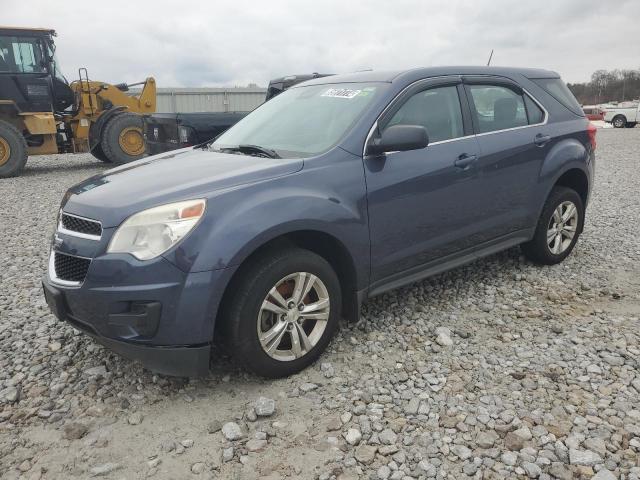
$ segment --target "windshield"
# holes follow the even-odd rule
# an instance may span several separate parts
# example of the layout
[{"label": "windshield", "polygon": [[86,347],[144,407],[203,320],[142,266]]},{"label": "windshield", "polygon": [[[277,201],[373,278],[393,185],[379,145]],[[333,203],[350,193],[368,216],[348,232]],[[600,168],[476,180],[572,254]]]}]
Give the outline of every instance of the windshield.
[{"label": "windshield", "polygon": [[54,76],[60,80],[64,83],[68,84],[67,80],[60,69],[59,64],[55,50],[55,45],[51,42],[47,42],[47,51],[48,55],[51,60],[52,67]]},{"label": "windshield", "polygon": [[211,148],[218,150],[246,145],[257,146],[273,151],[280,157],[313,156],[323,152],[334,146],[354,123],[367,106],[387,85],[382,83],[349,83],[305,86],[290,89],[265,103],[216,139]]}]

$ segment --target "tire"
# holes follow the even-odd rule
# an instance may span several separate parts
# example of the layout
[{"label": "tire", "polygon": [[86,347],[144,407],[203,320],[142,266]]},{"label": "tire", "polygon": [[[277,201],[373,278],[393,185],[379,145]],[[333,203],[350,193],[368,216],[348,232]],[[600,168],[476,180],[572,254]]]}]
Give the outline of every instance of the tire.
[{"label": "tire", "polygon": [[4,121],[0,121],[0,178],[6,178],[19,175],[26,163],[27,159],[27,144],[21,132],[14,126]]},{"label": "tire", "polygon": [[[533,239],[521,245],[521,249],[526,257],[537,264],[552,265],[562,262],[572,251],[582,231],[584,223],[584,204],[579,194],[574,190],[567,187],[555,186],[552,190],[545,204],[537,225]],[[554,224],[558,224],[556,212],[559,208],[571,221],[567,221],[563,229],[560,225],[556,231],[562,230],[561,234],[556,234],[548,239],[548,235],[553,235],[552,231]],[[568,211],[571,204],[575,207],[575,217],[568,216]],[[572,231],[574,236],[568,238]],[[558,245],[558,235],[561,241]]]},{"label": "tire", "polygon": [[145,156],[145,149],[142,131],[143,125],[142,116],[129,112],[124,112],[116,115],[107,122],[103,129],[99,146],[107,159],[114,164],[121,165],[137,160]]},{"label": "tire", "polygon": [[[233,295],[228,304],[228,308],[223,308],[221,332],[225,340],[225,346],[236,360],[247,369],[261,376],[271,378],[285,377],[300,371],[314,362],[325,349],[338,327],[342,304],[340,284],[336,274],[328,262],[315,253],[297,248],[268,252],[239,272],[238,281],[231,285]],[[317,277],[306,296],[301,301],[307,309],[314,305],[320,305],[323,298],[328,298],[329,304],[327,308],[311,310],[327,320],[305,319],[298,325],[300,307],[288,301],[294,299],[296,284],[302,284],[300,277],[288,278],[301,272],[311,274]],[[262,308],[267,299],[278,307],[276,298],[268,295],[277,287],[276,292],[290,305],[276,313]],[[259,338],[259,328],[262,333],[279,331],[279,335],[264,348]],[[294,334],[299,340],[300,349],[295,357]],[[305,348],[303,340],[305,336],[310,341]],[[273,349],[272,354],[266,352],[268,345]],[[301,329],[305,333],[304,337],[299,333]],[[283,315],[282,311],[289,312]]]},{"label": "tire", "polygon": [[91,152],[92,155],[97,159],[105,163],[111,163],[111,160],[108,159],[104,153],[100,144],[97,144],[93,150]]},{"label": "tire", "polygon": [[625,128],[627,121],[626,123],[626,119],[623,115],[619,115],[615,117],[614,117],[612,121],[614,128]]}]

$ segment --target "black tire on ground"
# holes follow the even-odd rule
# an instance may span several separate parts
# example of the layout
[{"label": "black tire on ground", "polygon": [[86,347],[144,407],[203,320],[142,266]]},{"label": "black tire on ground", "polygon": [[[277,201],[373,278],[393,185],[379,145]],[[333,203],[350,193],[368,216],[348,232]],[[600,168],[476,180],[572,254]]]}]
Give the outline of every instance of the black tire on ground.
[{"label": "black tire on ground", "polygon": [[626,119],[623,115],[619,115],[615,117],[614,117],[612,121],[614,128],[625,128],[627,121],[626,123]]},{"label": "black tire on ground", "polygon": [[26,163],[27,159],[27,144],[22,134],[17,128],[10,124],[0,120],[0,178],[5,178],[19,175]]},{"label": "black tire on ground", "polygon": [[[276,378],[291,375],[312,364],[325,349],[338,327],[341,314],[341,291],[339,281],[336,274],[329,263],[318,255],[310,251],[296,248],[268,252],[239,271],[239,277],[230,285],[232,296],[223,308],[218,321],[225,347],[239,363],[249,370],[263,377]],[[276,359],[266,353],[261,344],[258,335],[258,321],[262,304],[269,293],[283,278],[298,272],[311,273],[320,279],[326,288],[329,300],[329,314],[325,329],[317,339],[314,346],[298,358],[287,360]],[[282,337],[285,343],[293,340],[286,331]],[[276,323],[282,315],[273,314]],[[287,302],[294,297],[292,293],[289,299],[283,295]],[[295,331],[296,325],[287,325]],[[270,323],[265,331],[272,328]]]},{"label": "black tire on ground", "polygon": [[[556,186],[552,190],[545,204],[538,222],[534,236],[532,240],[521,245],[521,249],[527,258],[536,263],[546,265],[553,265],[561,262],[571,253],[583,229],[585,211],[582,199],[576,191],[570,188],[561,186]],[[558,207],[566,202],[571,202],[576,207],[577,213],[577,221],[573,226],[575,233],[568,246],[559,253],[553,253],[549,245],[549,241],[547,236],[550,229],[555,222],[554,217],[554,213]]]},{"label": "black tire on ground", "polygon": [[111,163],[111,160],[108,159],[104,153],[100,144],[97,144],[93,150],[91,152],[92,155],[99,160],[106,163]]},{"label": "black tire on ground", "polygon": [[99,146],[107,159],[111,162],[118,165],[125,164],[144,157],[145,153],[144,139],[142,135],[143,121],[141,116],[130,112],[124,112],[116,115],[107,122],[103,129]]}]

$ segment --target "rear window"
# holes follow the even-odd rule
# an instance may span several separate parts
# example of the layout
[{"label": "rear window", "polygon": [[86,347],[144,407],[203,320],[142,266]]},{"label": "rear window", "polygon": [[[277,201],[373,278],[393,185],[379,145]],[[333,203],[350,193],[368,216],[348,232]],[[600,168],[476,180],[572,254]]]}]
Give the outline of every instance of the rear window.
[{"label": "rear window", "polygon": [[530,79],[543,89],[567,108],[574,113],[581,116],[585,116],[579,104],[565,83],[559,78],[544,78],[540,79]]}]

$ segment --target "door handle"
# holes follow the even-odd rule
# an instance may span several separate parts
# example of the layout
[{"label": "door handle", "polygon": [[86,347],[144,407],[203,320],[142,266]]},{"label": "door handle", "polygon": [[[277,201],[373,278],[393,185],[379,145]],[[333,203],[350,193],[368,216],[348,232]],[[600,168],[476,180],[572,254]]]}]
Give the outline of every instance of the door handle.
[{"label": "door handle", "polygon": [[544,146],[551,141],[551,135],[537,134],[534,139],[534,142],[536,146],[542,147]]},{"label": "door handle", "polygon": [[454,165],[457,167],[461,169],[466,169],[477,160],[477,155],[462,154],[455,160]]}]

